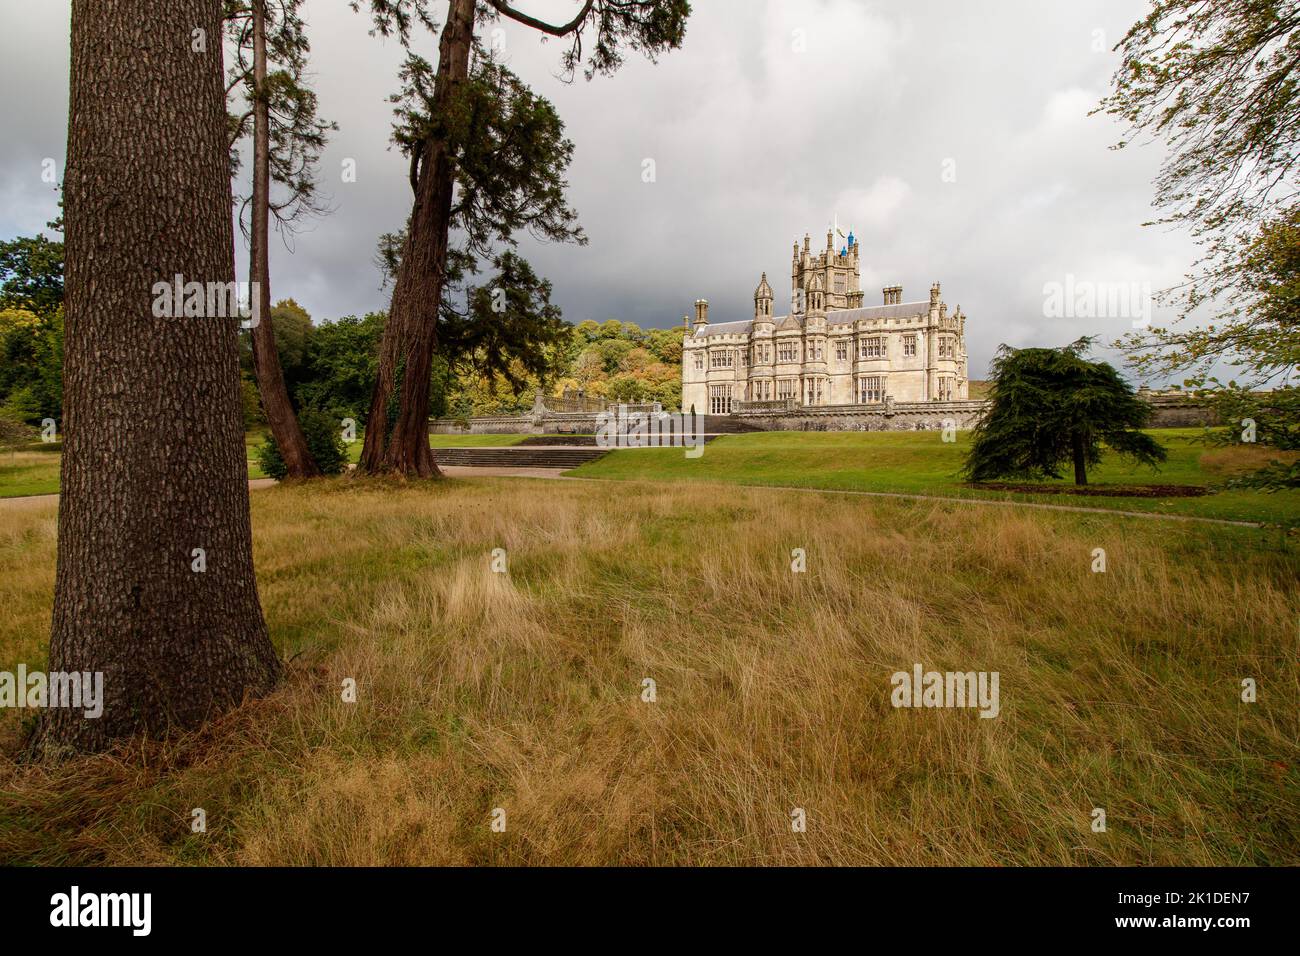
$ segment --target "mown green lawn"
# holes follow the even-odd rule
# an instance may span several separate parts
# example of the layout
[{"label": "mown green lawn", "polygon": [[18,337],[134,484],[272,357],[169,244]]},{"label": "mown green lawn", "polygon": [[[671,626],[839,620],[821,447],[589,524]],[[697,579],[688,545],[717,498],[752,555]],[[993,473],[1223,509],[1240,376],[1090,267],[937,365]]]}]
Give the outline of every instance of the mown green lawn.
[{"label": "mown green lawn", "polygon": [[477,434],[455,435],[436,435],[430,435],[430,445],[434,448],[457,447],[503,447],[517,444],[529,436],[521,434],[505,435],[487,435]]},{"label": "mown green lawn", "polygon": [[[1244,490],[1218,490],[1204,497],[1178,498],[1105,497],[982,491],[965,487],[959,473],[970,444],[970,432],[959,432],[955,442],[943,443],[940,431],[838,433],[770,432],[723,436],[709,443],[701,457],[690,459],[678,448],[624,449],[565,473],[576,477],[633,480],[678,480],[1000,499],[1118,510],[1145,511],[1262,522],[1295,522],[1300,520],[1300,491],[1269,493]],[[1208,444],[1204,428],[1151,430],[1170,456],[1159,470],[1129,465],[1110,454],[1089,477],[1092,484],[1219,486],[1266,452],[1261,449],[1224,448]],[[1071,485],[1070,478],[1052,484]]]}]

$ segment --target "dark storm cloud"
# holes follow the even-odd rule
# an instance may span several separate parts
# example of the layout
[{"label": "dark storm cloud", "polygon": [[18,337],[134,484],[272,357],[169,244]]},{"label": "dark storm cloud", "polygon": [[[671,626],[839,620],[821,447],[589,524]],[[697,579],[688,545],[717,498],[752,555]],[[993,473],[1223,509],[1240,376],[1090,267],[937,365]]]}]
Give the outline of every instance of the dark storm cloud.
[{"label": "dark storm cloud", "polygon": [[[979,377],[997,344],[1059,344],[1091,331],[1108,340],[1132,327],[1130,317],[1081,319],[1044,317],[1044,284],[1067,281],[1167,286],[1190,266],[1194,250],[1184,236],[1145,228],[1158,151],[1111,151],[1120,131],[1108,118],[1086,116],[1105,89],[1116,60],[1109,48],[1148,6],[1143,0],[1082,0],[1072,3],[855,2],[851,0],[697,0],[684,47],[652,65],[634,56],[616,76],[564,84],[555,77],[561,45],[508,22],[501,25],[507,63],[535,89],[555,102],[576,145],[569,195],[592,242],[585,248],[521,243],[525,253],[554,283],[556,297],[569,320],[617,318],[650,327],[674,324],[703,296],[718,319],[748,317],[760,271],[767,271],[783,312],[788,307],[790,244],[807,230],[819,251],[832,217],[861,237],[867,303],[877,302],[883,285],[903,284],[905,299],[924,298],[932,281],[942,281],[944,298],[967,313],[972,376]],[[367,36],[368,21],[340,0],[310,0],[303,6],[313,46],[311,62],[323,114],[341,125],[322,159],[322,187],[334,211],[273,252],[273,296],[294,296],[318,321],[384,307],[372,258],[377,235],[401,226],[411,202],[404,158],[390,146],[392,92],[401,52],[396,43]],[[34,232],[55,214],[55,193],[39,176],[43,157],[63,157],[67,101],[67,3],[22,4],[8,0],[0,72],[6,93],[4,142],[0,143],[0,235]],[[520,5],[559,20],[576,2],[555,0]],[[356,161],[357,182],[342,182],[343,161]],[[654,182],[642,181],[646,160],[654,161]],[[433,58],[437,40],[427,36],[422,50]]]}]

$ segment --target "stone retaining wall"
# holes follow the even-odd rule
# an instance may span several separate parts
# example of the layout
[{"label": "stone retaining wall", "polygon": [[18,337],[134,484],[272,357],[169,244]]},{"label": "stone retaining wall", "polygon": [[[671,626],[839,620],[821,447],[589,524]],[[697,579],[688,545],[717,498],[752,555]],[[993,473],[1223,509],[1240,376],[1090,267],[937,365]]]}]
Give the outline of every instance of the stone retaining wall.
[{"label": "stone retaining wall", "polygon": [[587,413],[549,413],[539,418],[531,415],[513,416],[476,417],[467,421],[462,419],[431,419],[429,429],[431,434],[594,434],[596,430],[596,415]]},{"label": "stone retaining wall", "polygon": [[981,401],[958,401],[952,402],[899,403],[888,402],[882,405],[852,405],[805,407],[778,410],[767,408],[744,409],[737,413],[739,420],[765,430],[798,431],[897,431],[942,430],[949,421],[962,430],[973,428],[989,404]]},{"label": "stone retaining wall", "polygon": [[[989,407],[988,401],[956,401],[809,407],[779,407],[781,402],[756,403],[756,407],[742,408],[734,416],[737,420],[763,430],[786,431],[897,431],[942,430],[946,421],[952,421],[960,431],[973,428]],[[596,415],[592,413],[562,413],[535,409],[530,415],[482,417],[468,420],[434,419],[430,421],[430,434],[593,434],[596,430]],[[1193,427],[1218,423],[1213,410],[1185,396],[1154,395],[1147,398],[1154,407],[1152,428]]]}]

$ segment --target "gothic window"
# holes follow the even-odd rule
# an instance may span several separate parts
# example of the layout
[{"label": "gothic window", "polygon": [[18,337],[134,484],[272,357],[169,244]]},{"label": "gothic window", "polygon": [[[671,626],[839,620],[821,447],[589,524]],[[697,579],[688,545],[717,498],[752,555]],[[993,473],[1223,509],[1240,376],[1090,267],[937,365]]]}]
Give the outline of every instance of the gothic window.
[{"label": "gothic window", "polygon": [[871,337],[861,340],[860,345],[859,358],[876,358],[883,357],[885,353],[884,339],[881,337]]},{"label": "gothic window", "polygon": [[842,273],[836,273],[834,281],[835,293],[844,293],[846,290],[846,276]]},{"label": "gothic window", "polygon": [[698,371],[703,370],[704,366],[704,355],[698,351],[695,356],[695,369]]},{"label": "gothic window", "polygon": [[795,380],[790,379],[783,379],[777,382],[777,395],[778,399],[785,400],[794,398],[797,392]]},{"label": "gothic window", "polygon": [[859,379],[859,404],[875,404],[883,401],[883,376],[866,376]]},{"label": "gothic window", "polygon": [[841,341],[836,344],[836,358],[840,363],[847,361],[848,353],[848,342]]},{"label": "gothic window", "polygon": [[917,335],[903,335],[903,352],[904,356],[915,356],[917,353]]},{"label": "gothic window", "polygon": [[732,401],[730,386],[715,386],[709,387],[710,407],[710,414],[721,415],[730,414]]},{"label": "gothic window", "polygon": [[783,342],[778,347],[778,357],[781,362],[790,362],[797,361],[797,345],[793,342]]}]

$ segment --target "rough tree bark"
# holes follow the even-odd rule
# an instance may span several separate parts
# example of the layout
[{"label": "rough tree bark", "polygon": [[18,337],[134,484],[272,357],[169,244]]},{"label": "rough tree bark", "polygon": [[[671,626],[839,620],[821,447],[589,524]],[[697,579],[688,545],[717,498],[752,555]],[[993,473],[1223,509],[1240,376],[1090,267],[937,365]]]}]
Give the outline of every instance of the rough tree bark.
[{"label": "rough tree bark", "polygon": [[222,55],[222,0],[75,0],[72,4],[70,114],[65,182],[66,291],[64,437],[56,583],[49,660],[50,671],[103,672],[104,709],[100,719],[86,719],[80,710],[51,708],[45,712],[31,744],[37,753],[104,749],[117,737],[192,725],[273,686],[281,670],[261,613],[254,574],[238,371],[238,318],[156,316],[156,282],[233,283],[234,254]]},{"label": "rough tree bark", "polygon": [[[413,162],[414,206],[397,273],[388,318],[382,339],[376,379],[359,468],[368,473],[392,472],[415,477],[438,477],[440,473],[430,449],[428,435],[428,409],[432,358],[436,342],[436,322],[446,275],[449,222],[453,191],[453,158],[443,137],[429,137]],[[439,43],[439,58],[434,92],[435,116],[448,110],[458,85],[466,79],[474,27],[474,0],[451,0]],[[400,410],[390,434],[386,434],[388,406],[400,385]]]},{"label": "rough tree bark", "polygon": [[1084,437],[1076,432],[1072,437],[1072,455],[1075,485],[1082,486],[1087,484],[1087,476],[1085,446]]},{"label": "rough tree bark", "polygon": [[255,101],[254,106],[254,157],[250,249],[250,280],[253,294],[257,296],[257,321],[251,331],[252,355],[263,409],[289,478],[301,479],[319,477],[321,473],[310,453],[286,388],[274,336],[269,277],[269,108],[266,94],[267,66],[265,24],[265,0],[252,0]]}]

